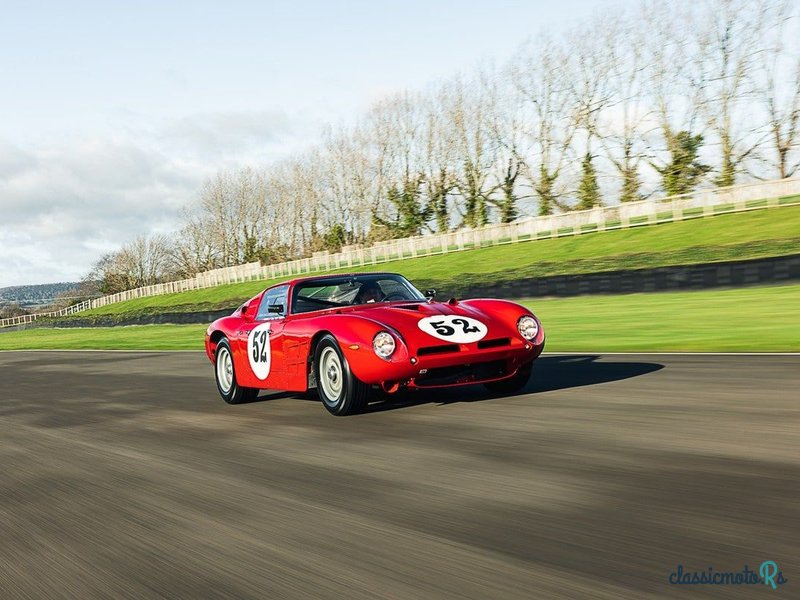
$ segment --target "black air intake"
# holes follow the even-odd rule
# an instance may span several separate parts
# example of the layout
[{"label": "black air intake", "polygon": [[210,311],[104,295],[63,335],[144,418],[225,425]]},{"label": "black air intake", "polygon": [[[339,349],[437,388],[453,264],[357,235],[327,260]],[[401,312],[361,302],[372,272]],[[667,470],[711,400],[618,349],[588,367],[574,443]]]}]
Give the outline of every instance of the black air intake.
[{"label": "black air intake", "polygon": [[459,345],[455,344],[447,344],[445,345],[427,347],[418,348],[417,355],[420,356],[457,352],[461,351]]},{"label": "black air intake", "polygon": [[500,338],[489,340],[485,340],[479,341],[477,345],[479,349],[485,349],[498,347],[507,346],[511,344],[510,338]]}]

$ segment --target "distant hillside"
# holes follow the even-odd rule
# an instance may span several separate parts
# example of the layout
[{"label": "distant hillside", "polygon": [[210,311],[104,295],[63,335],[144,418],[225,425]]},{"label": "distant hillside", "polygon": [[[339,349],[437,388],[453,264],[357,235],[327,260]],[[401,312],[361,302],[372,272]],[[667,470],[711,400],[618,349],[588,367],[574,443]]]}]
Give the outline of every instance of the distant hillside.
[{"label": "distant hillside", "polygon": [[57,283],[32,285],[15,286],[0,288],[0,306],[11,304],[18,304],[23,307],[35,307],[50,304],[57,295],[66,291],[75,289],[81,284],[78,282],[61,282]]}]

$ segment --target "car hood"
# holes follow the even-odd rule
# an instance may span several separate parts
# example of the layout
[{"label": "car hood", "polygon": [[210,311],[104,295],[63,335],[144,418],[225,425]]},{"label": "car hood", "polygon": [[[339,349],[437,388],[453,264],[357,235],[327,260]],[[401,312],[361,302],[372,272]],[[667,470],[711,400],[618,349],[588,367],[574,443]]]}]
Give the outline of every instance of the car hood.
[{"label": "car hood", "polygon": [[389,305],[365,305],[358,307],[354,307],[350,314],[356,315],[369,319],[394,330],[413,345],[429,345],[446,344],[449,340],[440,339],[426,333],[419,326],[419,322],[427,317],[448,316],[468,317],[476,320],[486,326],[488,331],[482,339],[490,339],[500,337],[508,337],[516,334],[516,329],[504,320],[468,304],[443,302],[421,302],[419,303],[401,303]]}]

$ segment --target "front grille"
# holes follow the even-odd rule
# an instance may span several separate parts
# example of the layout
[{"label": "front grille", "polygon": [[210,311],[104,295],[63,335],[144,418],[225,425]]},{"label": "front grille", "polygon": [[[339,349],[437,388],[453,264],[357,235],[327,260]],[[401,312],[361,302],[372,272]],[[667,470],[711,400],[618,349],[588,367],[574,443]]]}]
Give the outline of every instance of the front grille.
[{"label": "front grille", "polygon": [[426,347],[419,348],[417,352],[417,356],[422,356],[455,352],[460,352],[460,347],[456,344],[445,344],[447,345],[442,345]]},{"label": "front grille", "polygon": [[447,367],[429,368],[426,373],[422,374],[415,378],[415,384],[420,387],[476,382],[498,378],[506,375],[506,361],[498,360],[468,365],[458,365]]},{"label": "front grille", "polygon": [[486,340],[479,341],[477,345],[479,349],[485,349],[506,346],[511,344],[511,339],[507,337],[505,338],[501,338]]}]

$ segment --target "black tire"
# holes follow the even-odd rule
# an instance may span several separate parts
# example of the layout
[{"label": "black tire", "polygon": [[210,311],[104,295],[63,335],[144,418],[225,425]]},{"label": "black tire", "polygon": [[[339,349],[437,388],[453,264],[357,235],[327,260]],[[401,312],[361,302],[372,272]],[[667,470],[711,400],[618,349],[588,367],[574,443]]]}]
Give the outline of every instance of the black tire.
[{"label": "black tire", "polygon": [[352,373],[348,363],[334,337],[327,335],[320,340],[315,349],[314,364],[318,395],[326,409],[333,415],[342,416],[353,414],[363,411],[367,404],[371,388],[356,378]]},{"label": "black tire", "polygon": [[484,384],[487,389],[493,393],[498,393],[507,394],[516,392],[524,388],[527,384],[530,378],[532,371],[533,361],[520,367],[516,373],[510,378]]},{"label": "black tire", "polygon": [[[220,395],[227,404],[237,404],[251,402],[258,396],[259,389],[239,386],[236,380],[235,370],[232,351],[229,342],[225,337],[218,342],[215,352],[215,363],[214,367],[216,384]],[[223,376],[223,370],[228,374]]]}]

